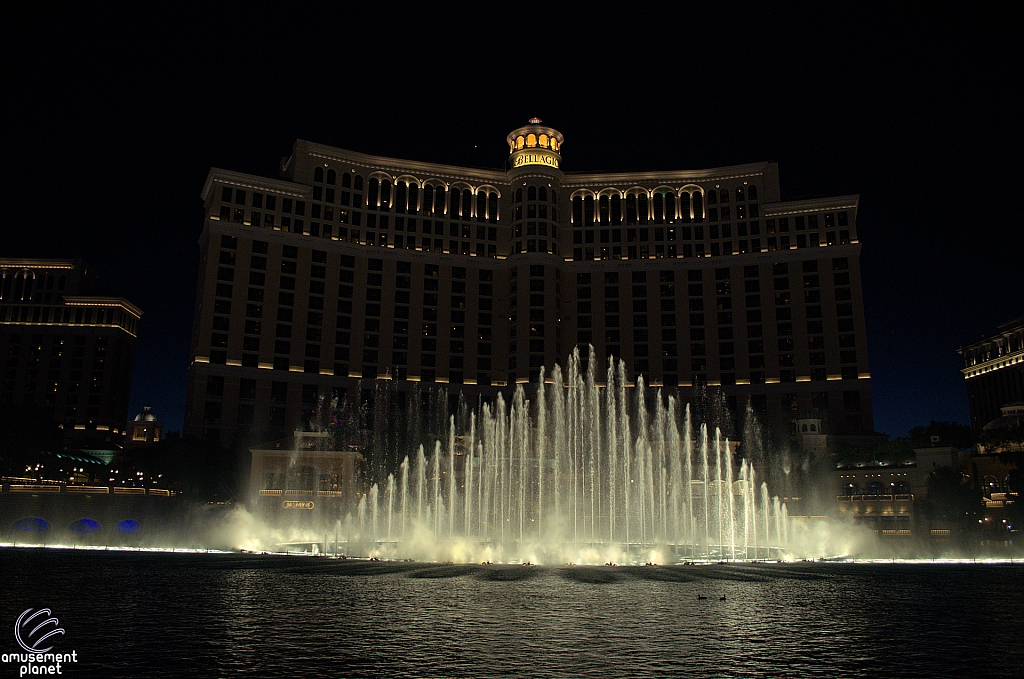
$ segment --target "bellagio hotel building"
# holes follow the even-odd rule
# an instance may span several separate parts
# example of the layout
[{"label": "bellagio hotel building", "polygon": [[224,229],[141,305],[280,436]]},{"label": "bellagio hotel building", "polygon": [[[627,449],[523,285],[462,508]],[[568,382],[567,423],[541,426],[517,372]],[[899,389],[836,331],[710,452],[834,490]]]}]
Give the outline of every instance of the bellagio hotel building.
[{"label": "bellagio hotel building", "polygon": [[766,162],[698,170],[604,173],[562,171],[563,134],[534,120],[506,136],[509,153],[504,169],[477,169],[369,155],[300,140],[282,162],[280,179],[213,168],[201,192],[205,208],[185,425],[187,433],[217,435],[226,444],[240,428],[284,434],[299,426],[322,395],[355,398],[377,380],[391,380],[392,407],[403,409],[434,386],[465,394],[471,402],[535,382],[541,368],[563,363],[574,347],[594,345],[603,377],[608,356],[622,357],[630,375],[689,399],[699,386],[720,387],[732,407],[742,409],[748,400],[777,434],[787,434],[799,411],[817,410],[831,434],[861,434],[873,429],[856,222],[858,195],[782,202],[777,164]]}]

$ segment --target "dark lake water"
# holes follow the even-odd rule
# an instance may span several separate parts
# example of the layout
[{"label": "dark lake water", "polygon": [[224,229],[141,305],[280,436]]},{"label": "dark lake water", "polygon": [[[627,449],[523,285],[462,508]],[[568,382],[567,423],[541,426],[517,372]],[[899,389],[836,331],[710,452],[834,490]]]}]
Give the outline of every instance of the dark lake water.
[{"label": "dark lake water", "polygon": [[[1024,666],[1024,567],[1016,565],[955,564],[839,564],[817,563],[651,567],[601,567],[443,566],[428,564],[338,561],[323,558],[224,554],[179,554],[0,548],[0,653],[18,652],[12,629],[25,608],[50,608],[67,634],[56,638],[54,651],[77,652],[78,663],[63,666],[63,675],[89,677],[823,677],[1020,677]],[[0,677],[18,676],[18,664],[0,664]]]}]

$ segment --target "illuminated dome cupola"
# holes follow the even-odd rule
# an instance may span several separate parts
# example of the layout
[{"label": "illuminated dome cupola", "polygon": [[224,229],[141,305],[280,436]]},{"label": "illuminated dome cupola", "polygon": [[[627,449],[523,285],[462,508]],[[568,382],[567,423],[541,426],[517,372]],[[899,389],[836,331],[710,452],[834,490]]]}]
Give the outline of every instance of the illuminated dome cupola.
[{"label": "illuminated dome cupola", "polygon": [[510,165],[513,170],[528,167],[535,170],[538,166],[559,170],[561,162],[560,150],[564,139],[562,134],[555,129],[541,125],[542,121],[535,117],[530,119],[529,124],[512,131],[506,138],[510,148]]}]

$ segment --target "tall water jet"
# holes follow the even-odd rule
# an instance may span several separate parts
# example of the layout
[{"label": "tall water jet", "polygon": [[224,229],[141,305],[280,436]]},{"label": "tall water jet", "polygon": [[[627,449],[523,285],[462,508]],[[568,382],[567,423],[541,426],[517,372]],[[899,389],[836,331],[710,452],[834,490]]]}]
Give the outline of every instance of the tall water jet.
[{"label": "tall water jet", "polygon": [[375,544],[378,540],[378,512],[379,508],[378,497],[378,486],[375,484],[370,488],[369,501],[372,520],[371,541]]},{"label": "tall water jet", "polygon": [[426,461],[423,444],[418,449],[416,466],[417,474],[417,523],[422,524],[424,520],[424,501],[426,470]]},{"label": "tall water jet", "polygon": [[456,504],[455,499],[456,495],[455,460],[455,426],[454,415],[450,419],[448,449],[449,467],[448,474],[449,480],[448,507],[448,535],[451,536],[455,534],[455,508]]},{"label": "tall water jet", "polygon": [[441,443],[439,440],[435,442],[434,452],[432,458],[432,465],[431,479],[433,502],[431,508],[433,511],[433,529],[435,538],[441,537],[441,518],[442,512],[441,491],[441,474],[440,469]]},{"label": "tall water jet", "polygon": [[393,541],[392,528],[392,519],[394,511],[394,501],[395,489],[394,476],[389,473],[387,481],[387,491],[386,489],[388,506],[387,517],[387,540],[389,544]]},{"label": "tall water jet", "polygon": [[472,520],[472,505],[474,494],[473,481],[474,471],[473,456],[476,452],[475,437],[475,430],[476,426],[475,413],[470,413],[470,430],[465,450],[466,458],[464,464],[465,471],[464,475],[466,487],[464,499],[464,523],[463,534],[466,535],[470,534],[470,528]]},{"label": "tall water jet", "polygon": [[400,466],[401,474],[401,504],[400,508],[401,514],[401,529],[400,534],[404,537],[406,534],[406,518],[408,514],[407,502],[408,496],[408,482],[409,460],[408,456],[405,456]]},{"label": "tall water jet", "polygon": [[735,495],[733,487],[733,470],[731,449],[728,439],[726,439],[725,450],[725,477],[724,486],[727,496],[728,533],[729,537],[730,553],[730,558],[735,561],[735,548],[736,544],[735,523]]},{"label": "tall water jet", "polygon": [[768,488],[766,482],[762,482],[761,487],[762,513],[763,511],[764,518],[766,553],[770,558],[771,527],[769,520],[769,513],[770,505]]}]

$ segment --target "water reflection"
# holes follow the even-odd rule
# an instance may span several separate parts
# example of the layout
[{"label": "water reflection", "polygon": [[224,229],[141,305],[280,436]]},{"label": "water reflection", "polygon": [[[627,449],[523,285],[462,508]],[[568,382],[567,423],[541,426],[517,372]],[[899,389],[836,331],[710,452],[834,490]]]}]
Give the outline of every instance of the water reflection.
[{"label": "water reflection", "polygon": [[226,554],[199,555],[0,549],[0,571],[6,575],[0,620],[13,620],[25,607],[47,605],[67,629],[66,645],[79,651],[81,676],[133,677],[246,675],[391,677],[566,676],[636,677],[787,676],[964,676],[984,666],[986,676],[1014,676],[1021,656],[1014,632],[1023,599],[1020,566],[904,564],[762,564],[653,567],[602,567],[458,566]]}]

